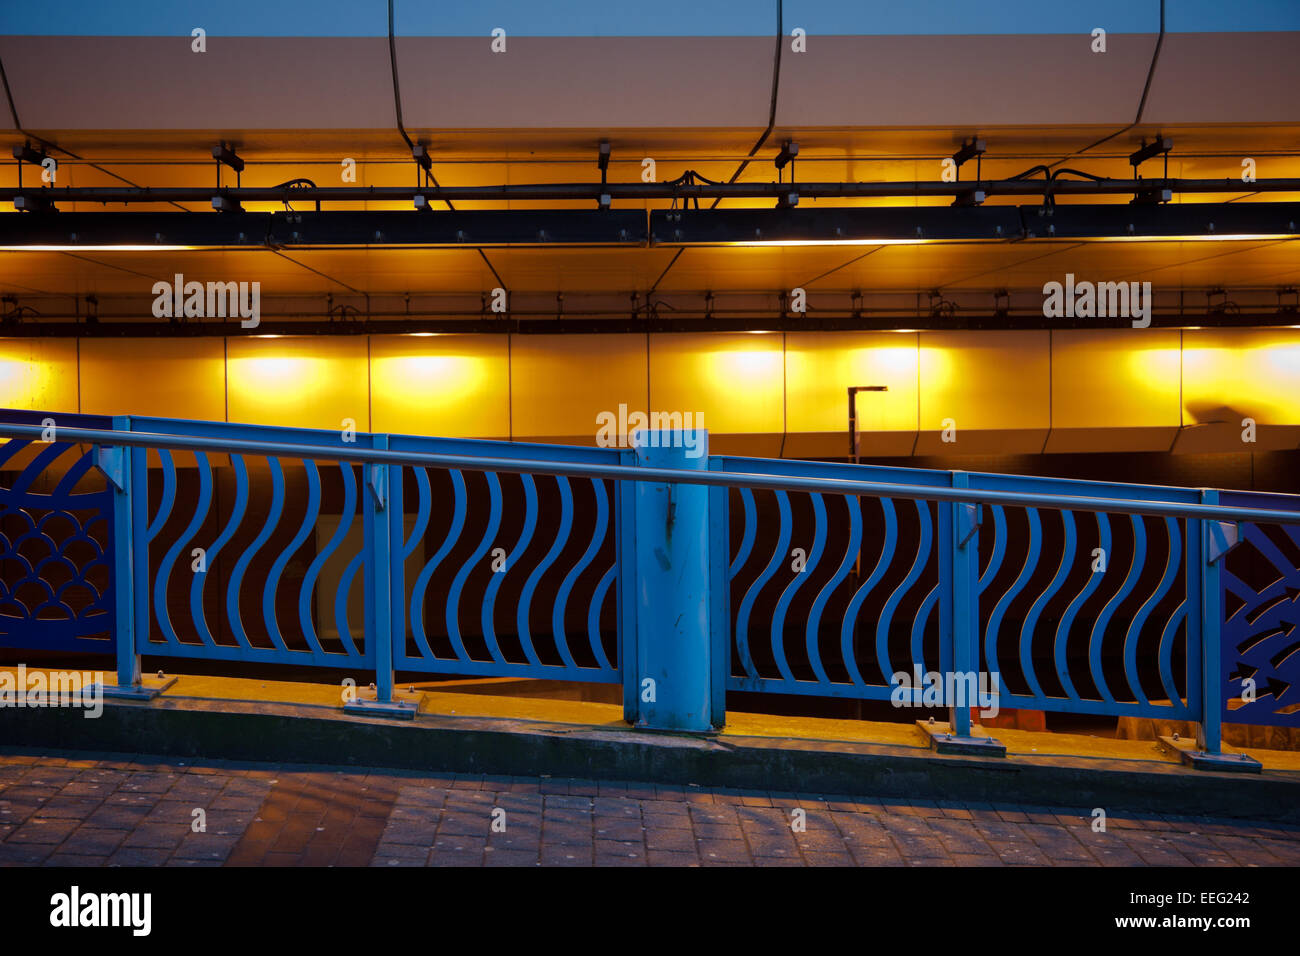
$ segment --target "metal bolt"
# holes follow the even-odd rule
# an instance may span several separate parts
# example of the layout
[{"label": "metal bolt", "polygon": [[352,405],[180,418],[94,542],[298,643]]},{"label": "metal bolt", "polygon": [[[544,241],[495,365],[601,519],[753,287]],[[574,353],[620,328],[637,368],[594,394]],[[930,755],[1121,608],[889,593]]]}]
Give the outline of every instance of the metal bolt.
[{"label": "metal bolt", "polygon": [[1172,739],[1174,740],[1178,740],[1180,739],[1179,734],[1175,732],[1173,735]]},{"label": "metal bolt", "polygon": [[157,672],[157,676],[159,679],[163,679],[165,675],[164,676],[164,671],[160,670]]}]

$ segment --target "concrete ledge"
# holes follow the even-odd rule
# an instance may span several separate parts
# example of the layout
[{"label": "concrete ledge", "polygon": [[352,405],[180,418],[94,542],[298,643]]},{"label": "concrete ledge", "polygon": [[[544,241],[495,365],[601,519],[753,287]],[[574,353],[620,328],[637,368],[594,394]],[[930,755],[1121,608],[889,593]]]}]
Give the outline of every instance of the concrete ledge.
[{"label": "concrete ledge", "polygon": [[935,754],[923,747],[764,737],[680,735],[614,727],[503,718],[420,715],[412,721],[342,714],[337,707],[161,697],[151,702],[108,702],[97,720],[71,708],[12,709],[0,721],[0,743],[30,747],[456,772],[637,780],[752,789],[988,802],[1011,802],[1120,810],[1255,817],[1300,823],[1300,773],[1274,770],[1245,775],[1190,769],[1168,760],[1127,760],[1015,754],[1000,758]]}]

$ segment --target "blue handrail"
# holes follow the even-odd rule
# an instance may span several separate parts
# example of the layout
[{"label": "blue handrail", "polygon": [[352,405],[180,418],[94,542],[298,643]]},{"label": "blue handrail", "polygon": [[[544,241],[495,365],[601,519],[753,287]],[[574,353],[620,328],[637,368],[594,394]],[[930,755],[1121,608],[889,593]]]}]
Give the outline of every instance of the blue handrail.
[{"label": "blue handrail", "polygon": [[[270,456],[281,455],[382,465],[414,465],[452,470],[615,479],[649,482],[859,495],[955,503],[976,503],[1053,508],[1225,521],[1251,521],[1300,525],[1300,512],[1243,507],[1211,506],[1150,499],[1108,498],[915,485],[812,477],[794,477],[736,472],[704,471],[556,461],[535,461],[492,457],[425,454],[399,451],[257,441],[204,439],[153,433],[103,431],[94,429],[60,428],[58,441],[188,451],[237,452]],[[0,424],[0,436],[40,439],[41,427]]]}]

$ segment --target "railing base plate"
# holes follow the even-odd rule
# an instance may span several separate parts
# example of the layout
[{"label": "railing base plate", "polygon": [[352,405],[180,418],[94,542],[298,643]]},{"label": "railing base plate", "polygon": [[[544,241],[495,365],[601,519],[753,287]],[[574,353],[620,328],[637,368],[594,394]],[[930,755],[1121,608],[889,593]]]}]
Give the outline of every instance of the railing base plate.
[{"label": "railing base plate", "polygon": [[1262,773],[1262,765],[1255,759],[1244,753],[1211,753],[1199,750],[1195,741],[1181,738],[1177,739],[1167,736],[1160,736],[1160,741],[1180,754],[1183,764],[1194,769],[1223,772],[1254,773]]},{"label": "railing base plate", "polygon": [[122,686],[115,684],[104,684],[98,685],[104,699],[145,700],[151,700],[160,695],[176,683],[177,677],[162,678],[146,677],[137,685]]},{"label": "railing base plate", "polygon": [[955,754],[1000,757],[1006,757],[1006,747],[999,741],[986,735],[984,731],[977,727],[972,727],[972,735],[963,737],[953,734],[947,722],[931,722],[917,720],[916,725],[928,737],[931,749],[940,754]]},{"label": "railing base plate", "polygon": [[377,717],[386,717],[395,719],[412,720],[417,714],[419,705],[417,701],[409,700],[396,700],[389,702],[381,702],[370,699],[358,699],[344,704],[343,711],[348,714]]}]

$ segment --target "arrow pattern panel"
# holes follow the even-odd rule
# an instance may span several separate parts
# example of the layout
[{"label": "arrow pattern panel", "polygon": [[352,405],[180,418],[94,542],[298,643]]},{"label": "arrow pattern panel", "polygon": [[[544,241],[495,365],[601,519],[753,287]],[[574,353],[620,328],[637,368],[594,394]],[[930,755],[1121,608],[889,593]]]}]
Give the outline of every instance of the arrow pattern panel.
[{"label": "arrow pattern panel", "polygon": [[1227,616],[1222,629],[1222,647],[1224,720],[1236,723],[1300,728],[1300,597],[1300,528],[1244,524],[1241,545],[1229,552],[1223,577],[1223,605]]}]

